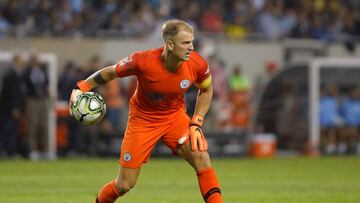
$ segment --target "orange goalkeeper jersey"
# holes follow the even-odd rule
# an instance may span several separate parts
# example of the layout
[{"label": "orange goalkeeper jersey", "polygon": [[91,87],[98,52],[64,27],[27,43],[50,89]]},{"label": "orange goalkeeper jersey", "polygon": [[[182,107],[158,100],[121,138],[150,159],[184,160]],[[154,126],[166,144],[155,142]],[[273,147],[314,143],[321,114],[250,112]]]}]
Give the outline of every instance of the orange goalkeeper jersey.
[{"label": "orange goalkeeper jersey", "polygon": [[156,122],[170,122],[175,119],[177,114],[185,111],[185,105],[184,94],[191,86],[194,83],[200,84],[210,76],[210,72],[207,62],[198,54],[193,50],[188,61],[183,61],[175,73],[169,72],[165,67],[161,59],[163,48],[156,49],[132,53],[131,55],[123,59],[116,64],[116,70],[119,77],[124,77],[132,75],[136,75],[138,79],[137,87],[135,92],[130,100],[130,108],[129,117],[136,117],[143,121]]}]

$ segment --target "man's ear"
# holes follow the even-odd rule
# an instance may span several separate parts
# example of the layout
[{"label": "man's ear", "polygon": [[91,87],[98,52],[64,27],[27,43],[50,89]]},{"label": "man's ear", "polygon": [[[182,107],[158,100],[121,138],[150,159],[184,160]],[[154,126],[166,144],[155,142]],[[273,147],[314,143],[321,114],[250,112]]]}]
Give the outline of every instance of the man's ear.
[{"label": "man's ear", "polygon": [[171,40],[167,40],[166,42],[166,46],[169,51],[173,51],[174,45],[174,44]]}]

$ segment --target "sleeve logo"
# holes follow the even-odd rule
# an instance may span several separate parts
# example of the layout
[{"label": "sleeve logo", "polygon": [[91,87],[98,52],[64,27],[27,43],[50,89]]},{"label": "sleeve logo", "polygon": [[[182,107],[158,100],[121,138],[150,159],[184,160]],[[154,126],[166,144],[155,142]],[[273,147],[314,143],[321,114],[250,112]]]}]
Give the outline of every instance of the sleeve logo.
[{"label": "sleeve logo", "polygon": [[125,57],[125,58],[121,60],[118,64],[121,66],[123,66],[131,61],[131,58],[129,57]]}]

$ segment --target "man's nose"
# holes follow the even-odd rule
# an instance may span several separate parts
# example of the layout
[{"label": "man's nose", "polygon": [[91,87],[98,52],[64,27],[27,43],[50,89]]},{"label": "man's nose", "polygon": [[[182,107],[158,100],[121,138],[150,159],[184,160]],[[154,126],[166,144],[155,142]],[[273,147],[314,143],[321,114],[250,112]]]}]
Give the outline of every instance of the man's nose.
[{"label": "man's nose", "polygon": [[191,43],[188,48],[189,50],[193,50],[194,48],[192,43]]}]

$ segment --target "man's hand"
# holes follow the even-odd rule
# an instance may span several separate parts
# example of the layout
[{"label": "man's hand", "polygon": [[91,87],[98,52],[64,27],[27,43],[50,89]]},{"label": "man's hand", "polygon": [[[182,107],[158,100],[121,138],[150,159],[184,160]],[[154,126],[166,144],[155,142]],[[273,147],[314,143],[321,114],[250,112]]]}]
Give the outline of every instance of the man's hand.
[{"label": "man's hand", "polygon": [[194,115],[191,119],[189,127],[189,130],[187,134],[179,139],[178,142],[180,145],[185,143],[188,139],[190,140],[191,150],[194,151],[207,151],[208,147],[208,144],[201,129],[201,127],[203,123],[204,120],[202,116],[196,115]]},{"label": "man's hand", "polygon": [[189,131],[190,140],[191,148],[192,151],[205,151],[208,149],[208,145],[203,133],[200,126],[199,126],[195,124],[190,124]]},{"label": "man's hand", "polygon": [[69,112],[72,117],[73,115],[72,116],[72,111],[71,109],[76,101],[76,100],[83,92],[79,89],[73,89],[73,90],[70,97],[69,108]]}]

